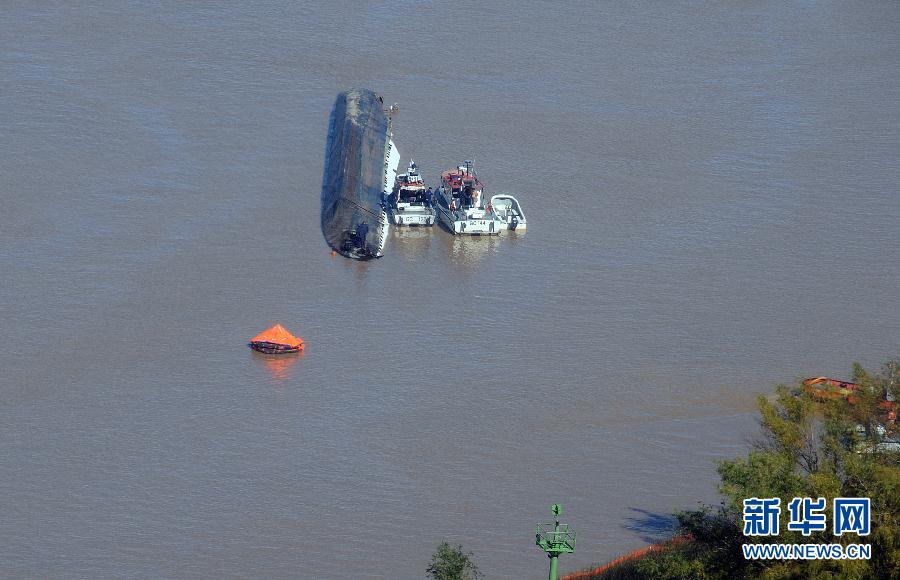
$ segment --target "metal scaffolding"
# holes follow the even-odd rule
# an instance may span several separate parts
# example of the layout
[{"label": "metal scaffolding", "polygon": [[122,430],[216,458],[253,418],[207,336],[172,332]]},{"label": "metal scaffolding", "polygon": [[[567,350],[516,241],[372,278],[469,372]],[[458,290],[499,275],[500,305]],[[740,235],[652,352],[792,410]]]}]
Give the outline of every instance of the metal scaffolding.
[{"label": "metal scaffolding", "polygon": [[559,517],[562,512],[561,504],[554,504],[551,509],[555,519],[554,523],[538,523],[536,529],[536,544],[549,554],[550,562],[549,580],[558,580],[558,558],[560,554],[575,552],[576,532],[570,528],[568,524],[560,524]]}]

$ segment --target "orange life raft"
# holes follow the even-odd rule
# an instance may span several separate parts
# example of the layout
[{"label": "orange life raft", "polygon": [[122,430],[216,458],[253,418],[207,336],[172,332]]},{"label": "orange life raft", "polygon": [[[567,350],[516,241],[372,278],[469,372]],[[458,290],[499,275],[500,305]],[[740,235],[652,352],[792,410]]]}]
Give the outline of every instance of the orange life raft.
[{"label": "orange life raft", "polygon": [[253,349],[266,354],[282,354],[302,351],[304,348],[303,340],[295,336],[288,331],[280,324],[277,324],[252,338],[248,346]]}]

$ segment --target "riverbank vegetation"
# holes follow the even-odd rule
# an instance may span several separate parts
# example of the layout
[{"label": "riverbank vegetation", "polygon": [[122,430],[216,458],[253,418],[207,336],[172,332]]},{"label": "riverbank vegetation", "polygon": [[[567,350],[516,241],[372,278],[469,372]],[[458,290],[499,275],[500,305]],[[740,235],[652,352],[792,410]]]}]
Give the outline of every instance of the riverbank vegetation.
[{"label": "riverbank vegetation", "polygon": [[[761,431],[748,456],[720,462],[718,469],[722,504],[676,514],[675,536],[687,541],[671,541],[638,557],[624,559],[619,564],[576,575],[580,579],[614,579],[649,578],[668,579],[795,578],[900,579],[900,451],[896,415],[900,392],[900,365],[895,362],[872,374],[857,365],[853,368],[853,394],[779,385],[774,397],[758,397]],[[745,560],[741,546],[750,543],[821,544],[871,543],[870,560]],[[871,532],[866,537],[851,533],[835,536],[832,527],[832,500],[836,498],[871,498]],[[743,500],[751,498],[780,498],[781,522],[778,535],[762,537],[744,536]],[[828,529],[806,535],[788,529],[790,501],[795,497],[827,498]]]},{"label": "riverbank vegetation", "polygon": [[436,550],[426,571],[434,580],[481,580],[483,577],[474,561],[473,553],[464,551],[462,545],[452,546],[445,541],[440,544]]}]

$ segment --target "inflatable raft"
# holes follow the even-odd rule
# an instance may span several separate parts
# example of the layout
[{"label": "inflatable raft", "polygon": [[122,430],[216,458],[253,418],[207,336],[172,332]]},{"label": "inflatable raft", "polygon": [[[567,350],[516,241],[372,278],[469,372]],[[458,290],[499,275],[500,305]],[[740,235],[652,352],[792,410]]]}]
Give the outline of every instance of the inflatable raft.
[{"label": "inflatable raft", "polygon": [[251,339],[248,345],[251,349],[267,354],[282,354],[299,352],[304,350],[303,340],[297,337],[292,334],[279,324],[276,325],[257,335]]}]

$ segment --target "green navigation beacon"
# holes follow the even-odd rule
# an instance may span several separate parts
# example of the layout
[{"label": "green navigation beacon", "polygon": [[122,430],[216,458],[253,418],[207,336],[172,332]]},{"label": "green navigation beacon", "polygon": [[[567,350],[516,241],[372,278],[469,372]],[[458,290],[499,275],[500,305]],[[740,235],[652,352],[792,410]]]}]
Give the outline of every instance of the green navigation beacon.
[{"label": "green navigation beacon", "polygon": [[560,524],[559,517],[562,512],[561,504],[554,504],[551,509],[555,519],[554,523],[537,524],[536,533],[536,544],[549,554],[550,562],[549,580],[558,580],[558,556],[563,553],[571,553],[575,552],[576,532],[570,529],[568,524]]}]

